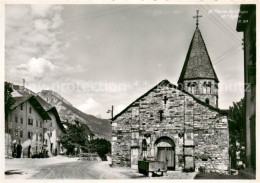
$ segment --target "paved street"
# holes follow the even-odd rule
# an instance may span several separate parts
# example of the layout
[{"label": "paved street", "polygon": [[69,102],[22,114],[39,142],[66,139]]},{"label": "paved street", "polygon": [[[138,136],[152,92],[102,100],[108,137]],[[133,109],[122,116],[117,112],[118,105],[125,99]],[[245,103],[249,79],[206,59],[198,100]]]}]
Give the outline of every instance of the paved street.
[{"label": "paved street", "polygon": [[[108,161],[82,161],[77,158],[71,158],[59,156],[46,159],[6,159],[6,179],[149,179],[149,178],[128,167],[110,167]],[[163,177],[154,177],[151,179],[193,179],[196,174],[194,173],[185,173],[176,171],[168,172],[168,175]]]}]

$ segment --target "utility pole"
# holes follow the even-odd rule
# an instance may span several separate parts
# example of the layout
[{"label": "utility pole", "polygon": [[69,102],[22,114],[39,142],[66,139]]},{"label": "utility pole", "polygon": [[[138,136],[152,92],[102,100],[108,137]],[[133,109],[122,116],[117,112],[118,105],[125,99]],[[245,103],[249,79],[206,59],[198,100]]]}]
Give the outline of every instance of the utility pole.
[{"label": "utility pole", "polygon": [[111,125],[113,120],[113,115],[114,109],[113,104],[111,110],[108,110],[107,113],[111,113]]}]

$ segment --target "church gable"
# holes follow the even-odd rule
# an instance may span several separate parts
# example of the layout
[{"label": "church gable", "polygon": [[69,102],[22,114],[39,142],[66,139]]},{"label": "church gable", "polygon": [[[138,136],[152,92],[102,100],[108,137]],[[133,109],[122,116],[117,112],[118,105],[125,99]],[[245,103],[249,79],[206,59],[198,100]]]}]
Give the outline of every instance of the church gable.
[{"label": "church gable", "polygon": [[[144,106],[148,104],[147,102],[143,102],[149,99],[150,104],[162,104],[164,100],[164,102],[169,100],[168,98],[166,99],[165,100],[165,95],[167,98],[167,92],[170,93],[172,92],[175,95],[170,94],[171,98],[173,96],[180,95],[180,97],[185,96],[190,97],[195,101],[200,104],[210,109],[218,112],[222,114],[224,113],[225,114],[226,112],[214,107],[209,105],[203,101],[193,95],[192,95],[184,90],[179,90],[177,86],[171,83],[167,80],[163,80],[158,84],[147,92],[141,96],[128,106],[122,111],[113,118],[113,120],[115,120],[122,115],[126,115],[124,114],[125,112],[127,116],[130,115],[132,106],[133,107],[138,107],[140,104],[140,108],[141,110],[143,105]],[[158,97],[160,97],[160,102],[158,101]],[[170,101],[170,102],[174,100],[170,98]],[[172,108],[175,106],[176,108],[176,105],[173,105]],[[165,88],[162,90],[160,89]],[[164,103],[167,104],[167,103],[168,102]]]}]

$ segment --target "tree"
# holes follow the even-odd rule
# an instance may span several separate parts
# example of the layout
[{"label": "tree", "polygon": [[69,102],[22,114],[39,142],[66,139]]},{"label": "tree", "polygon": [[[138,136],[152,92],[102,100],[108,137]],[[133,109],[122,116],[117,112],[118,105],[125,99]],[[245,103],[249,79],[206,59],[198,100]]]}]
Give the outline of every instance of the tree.
[{"label": "tree", "polygon": [[93,152],[97,152],[100,157],[103,161],[106,161],[107,160],[106,155],[111,153],[111,142],[105,139],[100,139],[98,138],[91,141],[91,151]]},{"label": "tree", "polygon": [[246,138],[245,140],[246,134],[246,128],[245,124],[246,118],[246,105],[245,100],[244,98],[237,102],[233,102],[233,106],[229,107],[228,118],[229,116],[229,124],[230,142],[230,146],[229,151],[231,158],[231,166],[236,169],[240,167],[237,167],[237,157],[236,153],[240,151],[240,158],[245,164],[245,146]]},{"label": "tree", "polygon": [[67,154],[75,154],[74,149],[79,147],[82,149],[87,151],[89,144],[86,133],[86,127],[83,125],[77,125],[81,123],[76,122],[78,123],[74,124],[68,124],[68,129],[65,134],[61,137],[60,142],[67,150]]},{"label": "tree", "polygon": [[5,103],[5,121],[9,120],[8,119],[8,114],[11,110],[11,106],[15,103],[15,99],[12,96],[13,89],[12,88],[10,83],[6,82],[5,83],[5,97],[4,95],[5,99],[4,97]]}]

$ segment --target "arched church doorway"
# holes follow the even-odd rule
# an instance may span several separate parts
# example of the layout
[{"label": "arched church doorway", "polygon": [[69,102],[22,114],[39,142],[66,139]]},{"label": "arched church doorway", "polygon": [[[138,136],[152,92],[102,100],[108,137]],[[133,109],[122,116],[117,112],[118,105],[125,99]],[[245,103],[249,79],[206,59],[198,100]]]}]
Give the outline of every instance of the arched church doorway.
[{"label": "arched church doorway", "polygon": [[170,138],[166,136],[161,136],[163,137],[160,137],[156,140],[154,145],[155,147],[155,153],[157,161],[164,161],[166,163],[168,171],[169,170],[175,170],[175,145],[174,141]]}]

